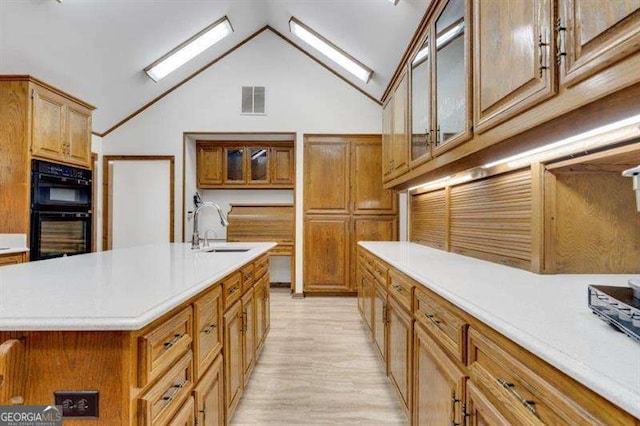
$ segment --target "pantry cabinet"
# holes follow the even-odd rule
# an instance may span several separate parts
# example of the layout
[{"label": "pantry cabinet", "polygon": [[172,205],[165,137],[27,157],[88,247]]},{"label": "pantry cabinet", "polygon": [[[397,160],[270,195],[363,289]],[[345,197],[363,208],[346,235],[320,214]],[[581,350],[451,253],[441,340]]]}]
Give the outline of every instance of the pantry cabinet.
[{"label": "pantry cabinet", "polygon": [[350,217],[341,215],[329,216],[313,215],[305,218],[304,227],[304,279],[305,291],[348,291],[350,272],[349,266],[350,258]]},{"label": "pantry cabinet", "polygon": [[609,1],[587,0],[559,0],[558,8],[559,20],[557,28],[558,38],[558,48],[557,57],[560,63],[560,81],[563,86],[571,86],[640,50],[640,0],[621,0]]},{"label": "pantry cabinet", "polygon": [[514,1],[508,0],[495,0],[489,1],[473,0],[474,100],[474,118],[476,131],[482,132],[510,118],[552,96],[556,93],[555,87],[556,63],[554,56],[553,0]]},{"label": "pantry cabinet", "polygon": [[295,182],[295,150],[292,142],[266,142],[262,143],[237,141],[228,142],[196,141],[197,184],[199,188],[208,189],[259,189],[263,188],[278,189],[293,189]]}]

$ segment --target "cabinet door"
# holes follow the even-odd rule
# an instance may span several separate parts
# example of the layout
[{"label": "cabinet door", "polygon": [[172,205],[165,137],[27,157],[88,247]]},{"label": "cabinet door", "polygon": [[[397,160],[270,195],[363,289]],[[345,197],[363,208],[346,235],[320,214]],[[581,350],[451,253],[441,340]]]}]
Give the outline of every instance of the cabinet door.
[{"label": "cabinet door", "polygon": [[414,376],[414,416],[413,425],[448,426],[455,424],[462,424],[462,412],[465,378],[464,374],[447,356],[430,337],[420,325],[416,325],[415,329]]},{"label": "cabinet door", "polygon": [[400,398],[402,404],[408,415],[411,413],[412,401],[412,376],[413,372],[412,368],[413,326],[413,317],[408,313],[396,302],[392,298],[388,298],[387,320],[388,334],[388,374]]},{"label": "cabinet door", "polygon": [[194,339],[196,373],[198,377],[202,376],[208,367],[218,355],[222,347],[222,287],[218,286],[194,302],[194,313],[196,332]]},{"label": "cabinet door", "polygon": [[245,157],[245,148],[240,147],[238,148],[224,148],[224,183],[232,185],[243,185],[247,183],[247,173]]},{"label": "cabinet door", "polygon": [[265,185],[270,183],[270,169],[269,165],[270,159],[270,151],[268,147],[249,147],[247,150],[247,173],[248,183],[254,185]]},{"label": "cabinet door", "polygon": [[306,213],[349,213],[350,157],[350,142],[340,138],[315,138],[314,140],[305,142],[304,163],[305,182],[304,187],[304,209]]},{"label": "cabinet door", "polygon": [[561,60],[560,73],[560,81],[562,86],[570,86],[600,71],[614,63],[640,50],[640,0],[560,0],[559,8],[560,20],[558,35],[560,40],[559,55]]},{"label": "cabinet door", "polygon": [[255,304],[255,294],[254,289],[250,289],[242,298],[243,320],[243,335],[242,339],[243,349],[243,363],[244,385],[247,385],[255,364],[256,344],[256,327]]},{"label": "cabinet door", "polygon": [[65,121],[65,101],[60,97],[41,88],[33,88],[33,95],[32,141],[31,147],[33,156],[39,157],[51,160],[64,161],[66,148]]},{"label": "cabinet door", "polygon": [[380,138],[355,138],[352,142],[352,160],[351,197],[353,205],[353,214],[380,214],[395,213],[397,209],[396,194],[392,191],[383,189],[382,168],[382,146]]},{"label": "cabinet door", "polygon": [[270,279],[269,274],[266,274],[264,280],[265,278],[264,287],[264,297],[263,301],[264,305],[264,335],[263,340],[266,340],[268,334],[270,330],[270,318],[271,320],[270,311],[270,304],[271,300],[270,297],[271,293]]},{"label": "cabinet door", "polygon": [[91,164],[91,113],[69,106],[67,109],[66,123],[67,131],[67,161],[83,167],[89,168]]},{"label": "cabinet door", "polygon": [[476,386],[470,381],[466,381],[466,413],[469,426],[509,426],[511,424]]},{"label": "cabinet door", "polygon": [[392,154],[393,142],[393,110],[394,100],[392,94],[383,109],[382,118],[382,171],[383,181],[386,182],[393,178],[393,158]]},{"label": "cabinet door", "polygon": [[518,114],[555,94],[555,67],[553,30],[552,25],[553,5],[551,0],[530,0],[526,1],[496,0],[489,1],[473,0],[474,12],[474,112],[477,131],[484,131]]},{"label": "cabinet door", "polygon": [[211,144],[201,143],[197,143],[197,177],[198,187],[206,187],[212,185],[221,185],[223,182],[223,148],[219,146],[212,146]]},{"label": "cabinet door", "polygon": [[255,328],[256,350],[256,354],[260,353],[262,349],[262,345],[264,341],[266,327],[265,320],[265,300],[266,296],[265,291],[265,277],[268,275],[264,275],[256,285],[254,290],[255,294]]},{"label": "cabinet door", "polygon": [[[360,313],[362,317],[366,320],[364,313],[364,303],[365,299],[364,286],[364,271],[362,265],[358,264],[356,277],[357,293],[358,308]],[[0,256],[0,263],[2,258]]]},{"label": "cabinet door", "polygon": [[220,426],[224,425],[224,404],[223,363],[222,356],[219,356],[207,371],[194,390],[197,424],[203,426]]},{"label": "cabinet door", "polygon": [[392,156],[392,177],[400,176],[408,170],[409,158],[409,147],[407,122],[408,90],[407,76],[406,73],[399,83],[394,95],[393,118],[393,133]]},{"label": "cabinet door", "polygon": [[373,305],[373,327],[374,341],[378,354],[381,358],[383,364],[387,369],[387,347],[388,349],[387,320],[388,309],[387,302],[387,292],[383,287],[375,283],[375,279],[371,278],[373,294],[374,294]]},{"label": "cabinet door", "polygon": [[431,149],[433,129],[431,104],[432,100],[432,84],[431,59],[433,54],[431,50],[431,37],[430,33],[414,54],[409,65],[410,79],[410,102],[411,106],[410,129],[410,164],[412,167],[420,164],[431,158]]},{"label": "cabinet door", "polygon": [[168,426],[195,426],[194,400],[191,396],[182,406],[174,416],[168,424]]},{"label": "cabinet door", "polygon": [[243,328],[243,307],[241,301],[237,301],[224,315],[225,330],[224,337],[224,360],[225,398],[226,412],[229,419],[231,418],[242,395],[243,389]]},{"label": "cabinet door", "polygon": [[272,166],[271,171],[271,183],[275,185],[293,185],[295,181],[295,155],[293,147],[275,147],[271,149],[271,162]]},{"label": "cabinet door", "polygon": [[350,262],[350,216],[306,216],[304,226],[304,283],[305,291],[349,291]]},{"label": "cabinet door", "polygon": [[[397,216],[354,216],[352,219],[353,224],[351,256],[355,260],[359,241],[396,241],[398,237],[398,223]],[[355,283],[355,271],[352,271],[351,281]]]},{"label": "cabinet door", "polygon": [[437,155],[471,138],[471,98],[470,94],[471,80],[470,33],[469,22],[469,0],[449,0],[441,5],[436,15],[435,28],[435,53],[432,67],[434,78],[434,107],[436,129],[434,155]]}]

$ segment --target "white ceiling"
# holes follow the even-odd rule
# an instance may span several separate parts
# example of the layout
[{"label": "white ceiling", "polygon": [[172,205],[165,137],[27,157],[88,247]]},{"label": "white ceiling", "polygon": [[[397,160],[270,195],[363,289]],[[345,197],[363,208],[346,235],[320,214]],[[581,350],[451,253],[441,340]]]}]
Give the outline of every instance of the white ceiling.
[{"label": "white ceiling", "polygon": [[[302,47],[307,47],[289,33],[288,24],[290,17],[295,16],[374,70],[374,75],[368,84],[362,83],[311,49],[306,49],[364,90],[379,99],[391,77],[430,0],[401,0],[396,7],[387,0],[65,0],[61,3],[51,0],[0,0],[0,74],[31,74],[98,107],[94,115],[94,131],[103,132],[143,105],[164,92],[265,25],[269,25]],[[153,83],[142,70],[152,62],[223,15],[228,16],[234,28],[234,33],[158,83]]]}]

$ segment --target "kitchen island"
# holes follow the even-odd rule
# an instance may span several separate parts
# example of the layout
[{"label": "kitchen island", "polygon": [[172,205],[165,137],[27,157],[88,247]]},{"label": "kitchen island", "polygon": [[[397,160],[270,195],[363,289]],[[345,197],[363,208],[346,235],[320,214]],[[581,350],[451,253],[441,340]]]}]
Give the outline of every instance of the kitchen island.
[{"label": "kitchen island", "polygon": [[[165,424],[171,420],[191,424],[197,416],[209,423],[214,418],[223,424],[225,415],[230,418],[248,381],[269,329],[269,261],[267,252],[276,245],[272,243],[229,243],[214,248],[216,252],[192,251],[187,244],[163,244],[116,250],[0,268],[0,342],[19,342],[24,348],[24,376],[24,395],[17,395],[27,404],[65,404],[65,412],[85,417],[80,424]],[[76,396],[75,391],[98,391],[98,398],[89,393]],[[53,392],[63,392],[56,400]]]},{"label": "kitchen island", "polygon": [[[637,424],[640,418],[640,344],[614,329],[591,313],[587,304],[587,289],[590,284],[625,286],[632,275],[543,275],[406,242],[360,242],[359,259],[359,306],[385,361],[389,366],[389,374],[409,415],[417,421],[424,421],[425,409],[438,405],[436,389],[450,389],[442,394],[442,407],[451,407],[439,412],[458,423],[470,416],[497,424]],[[385,350],[386,341],[393,345]]]}]

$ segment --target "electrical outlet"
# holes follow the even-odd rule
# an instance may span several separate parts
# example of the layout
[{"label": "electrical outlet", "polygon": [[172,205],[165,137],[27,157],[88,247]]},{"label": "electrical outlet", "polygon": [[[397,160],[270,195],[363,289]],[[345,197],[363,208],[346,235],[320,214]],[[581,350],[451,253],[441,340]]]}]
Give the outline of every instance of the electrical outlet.
[{"label": "electrical outlet", "polygon": [[84,418],[97,418],[99,415],[99,391],[55,391],[54,393],[55,405],[61,405],[63,408],[63,418],[69,417]]}]

